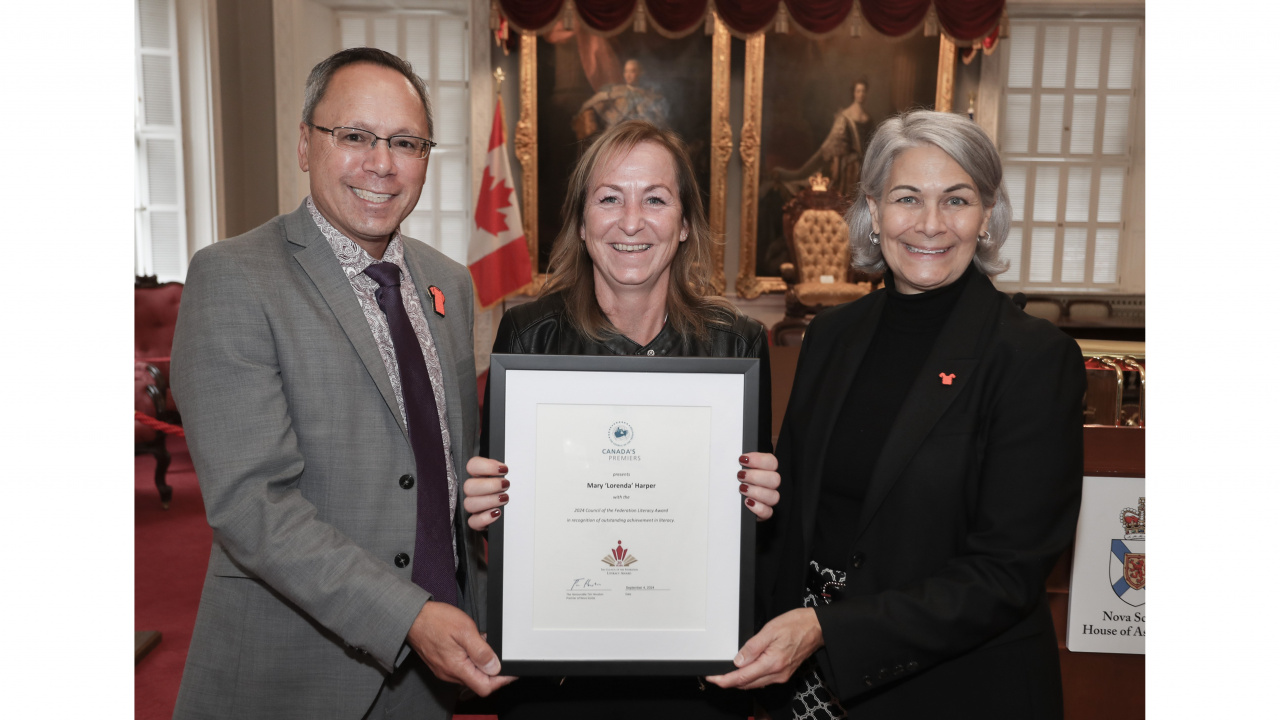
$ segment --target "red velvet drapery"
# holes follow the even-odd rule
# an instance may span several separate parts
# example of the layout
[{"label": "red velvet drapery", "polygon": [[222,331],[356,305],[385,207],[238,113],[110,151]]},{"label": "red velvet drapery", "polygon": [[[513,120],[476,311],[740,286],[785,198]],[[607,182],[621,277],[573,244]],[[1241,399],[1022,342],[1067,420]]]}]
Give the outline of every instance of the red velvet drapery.
[{"label": "red velvet drapery", "polygon": [[[863,22],[885,35],[900,36],[913,30],[923,22],[932,6],[942,30],[955,39],[971,41],[987,34],[999,23],[1006,0],[715,0],[574,0],[575,13],[590,28],[599,32],[612,32],[631,19],[642,1],[646,21],[656,24],[669,34],[682,35],[704,21],[706,13],[713,9],[734,33],[744,35],[768,30],[775,21],[783,4],[790,20],[810,33],[823,34],[833,31],[844,22],[857,4]],[[499,0],[503,13],[515,27],[530,30],[546,29],[563,11],[566,0]]]},{"label": "red velvet drapery", "polygon": [[587,25],[599,31],[611,31],[624,23],[631,17],[638,0],[587,0],[583,2],[575,2],[578,14]]}]

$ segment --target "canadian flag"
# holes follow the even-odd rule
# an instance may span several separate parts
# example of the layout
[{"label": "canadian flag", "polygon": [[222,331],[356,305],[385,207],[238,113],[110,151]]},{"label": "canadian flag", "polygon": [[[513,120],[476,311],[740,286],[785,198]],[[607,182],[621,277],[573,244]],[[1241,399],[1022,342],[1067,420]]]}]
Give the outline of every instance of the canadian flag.
[{"label": "canadian flag", "polygon": [[474,214],[475,226],[472,233],[468,255],[469,267],[481,307],[487,308],[529,284],[533,280],[529,254],[523,231],[520,210],[515,200],[502,117],[501,99],[496,104],[486,163]]}]

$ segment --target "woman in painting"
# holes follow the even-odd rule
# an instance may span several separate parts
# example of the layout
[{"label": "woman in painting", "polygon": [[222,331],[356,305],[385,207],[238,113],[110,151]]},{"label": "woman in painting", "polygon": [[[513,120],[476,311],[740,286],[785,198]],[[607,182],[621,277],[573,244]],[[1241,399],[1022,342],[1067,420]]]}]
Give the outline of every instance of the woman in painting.
[{"label": "woman in painting", "polygon": [[736,672],[707,679],[724,687],[769,688],[761,695],[773,718],[1062,718],[1062,696],[1057,644],[1044,589],[1046,577],[1074,534],[1081,490],[1083,363],[1077,344],[1049,323],[1022,313],[988,278],[1005,269],[998,257],[1012,218],[997,150],[979,127],[961,115],[916,110],[888,120],[877,129],[863,167],[861,192],[848,215],[854,264],[865,271],[886,271],[885,288],[815,318],[806,334],[778,446],[782,501],[764,531],[757,600],[769,621],[735,658]]},{"label": "woman in painting", "polygon": [[871,118],[862,108],[869,82],[863,77],[854,82],[852,89],[852,103],[836,114],[827,137],[817,151],[798,169],[779,168],[775,170],[777,179],[785,183],[802,183],[816,171],[825,171],[831,178],[830,189],[850,198],[855,197],[861,170],[864,148],[869,140],[872,128]]},{"label": "woman in painting", "polygon": [[[771,419],[767,334],[761,324],[744,316],[711,289],[709,273],[712,236],[687,150],[677,135],[645,121],[622,121],[603,133],[584,153],[570,178],[564,206],[564,224],[553,245],[548,281],[538,300],[507,310],[501,321],[492,352],[545,354],[736,357],[761,358],[759,436],[762,452],[744,452],[735,478],[747,507],[762,520],[769,518],[778,499],[776,460],[770,453]],[[502,718],[746,718],[750,711],[746,694],[705,686],[695,677],[643,678],[529,678],[523,678],[497,696]],[[499,517],[511,494],[520,491],[504,478],[507,467],[494,459],[475,457],[468,463],[464,505],[472,528],[482,530]],[[488,398],[486,393],[481,455],[488,456]]]}]

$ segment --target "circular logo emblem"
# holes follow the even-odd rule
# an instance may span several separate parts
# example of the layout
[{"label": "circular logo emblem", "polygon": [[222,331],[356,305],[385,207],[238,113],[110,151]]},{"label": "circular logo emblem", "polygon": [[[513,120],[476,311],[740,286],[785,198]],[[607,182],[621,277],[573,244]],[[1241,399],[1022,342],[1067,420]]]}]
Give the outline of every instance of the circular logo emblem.
[{"label": "circular logo emblem", "polygon": [[633,438],[633,429],[629,424],[623,421],[618,421],[609,427],[609,438],[612,443],[617,446],[624,446],[630,444]]}]

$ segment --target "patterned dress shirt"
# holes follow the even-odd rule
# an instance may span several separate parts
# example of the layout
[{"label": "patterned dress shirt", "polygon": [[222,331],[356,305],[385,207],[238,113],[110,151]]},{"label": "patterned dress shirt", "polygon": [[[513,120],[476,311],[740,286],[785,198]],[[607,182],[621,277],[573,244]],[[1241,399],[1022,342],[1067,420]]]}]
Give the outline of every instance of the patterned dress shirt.
[{"label": "patterned dress shirt", "polygon": [[387,371],[396,399],[401,418],[407,421],[398,363],[387,320],[377,301],[375,293],[380,287],[376,281],[363,273],[366,268],[376,262],[391,262],[400,268],[402,300],[420,345],[426,364],[436,403],[442,435],[448,484],[450,528],[453,540],[455,569],[458,562],[455,520],[457,497],[457,478],[450,458],[451,446],[441,364],[412,276],[404,259],[404,246],[399,231],[393,234],[381,261],[375,260],[361,247],[330,224],[317,210],[309,196],[305,202],[313,220],[333,250],[356,295],[374,338]]}]

